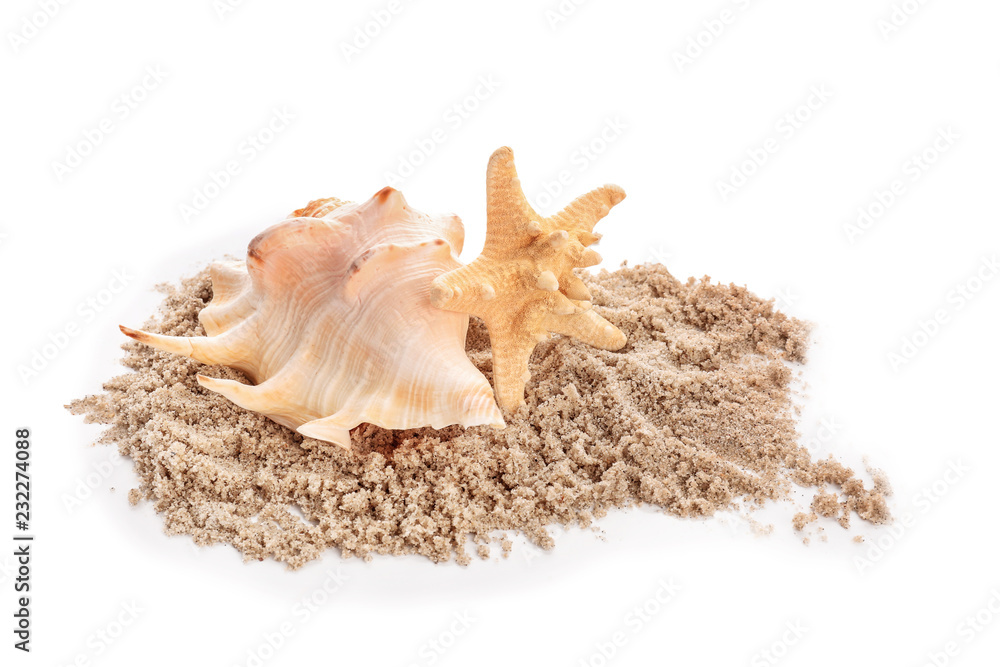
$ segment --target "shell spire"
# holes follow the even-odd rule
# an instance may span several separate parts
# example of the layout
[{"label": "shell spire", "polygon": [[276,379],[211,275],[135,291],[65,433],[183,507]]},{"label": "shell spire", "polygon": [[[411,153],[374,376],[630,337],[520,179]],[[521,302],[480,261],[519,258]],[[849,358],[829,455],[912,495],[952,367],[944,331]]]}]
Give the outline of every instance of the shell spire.
[{"label": "shell spire", "polygon": [[571,336],[596,347],[612,351],[622,348],[627,341],[623,333],[591,309],[590,292],[572,270],[599,264],[601,256],[587,247],[601,239],[592,229],[626,194],[617,185],[606,185],[579,197],[554,216],[542,217],[533,210],[522,191],[510,147],[502,147],[491,156],[487,171],[487,236],[482,254],[470,264],[450,271],[434,279],[431,291],[431,303],[438,308],[472,314],[483,319],[490,333],[496,393],[501,407],[510,411],[524,405],[524,387],[530,376],[527,362],[535,346],[551,332]]},{"label": "shell spire", "polygon": [[429,304],[430,285],[434,278],[461,265],[456,258],[465,238],[458,216],[430,216],[411,209],[398,191],[386,187],[365,203],[355,204],[334,199],[317,200],[257,236],[249,244],[246,262],[225,262],[212,266],[213,300],[198,316],[208,335],[203,337],[169,337],[121,327],[124,334],[160,350],[189,357],[206,364],[231,366],[247,374],[253,385],[199,374],[199,384],[302,434],[350,448],[350,429],[366,421],[390,429],[504,424],[489,383],[464,354],[469,315],[438,310]]}]

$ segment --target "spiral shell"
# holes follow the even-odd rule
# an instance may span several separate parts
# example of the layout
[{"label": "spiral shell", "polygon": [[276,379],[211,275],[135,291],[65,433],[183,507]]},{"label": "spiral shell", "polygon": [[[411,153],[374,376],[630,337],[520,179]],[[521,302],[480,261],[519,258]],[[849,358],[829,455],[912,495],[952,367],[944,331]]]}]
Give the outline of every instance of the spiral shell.
[{"label": "spiral shell", "polygon": [[386,187],[365,203],[353,204],[334,199],[318,200],[255,237],[249,245],[246,261],[218,263],[212,267],[213,299],[200,315],[207,337],[168,337],[121,327],[126,335],[164,351],[184,355],[207,364],[228,366],[242,371],[254,385],[199,375],[201,385],[304,435],[350,448],[350,429],[364,422],[391,429],[504,424],[489,384],[464,353],[469,315],[434,308],[428,299],[432,280],[460,266],[456,258],[464,242],[464,230],[458,216],[428,216],[409,207],[400,192]]}]

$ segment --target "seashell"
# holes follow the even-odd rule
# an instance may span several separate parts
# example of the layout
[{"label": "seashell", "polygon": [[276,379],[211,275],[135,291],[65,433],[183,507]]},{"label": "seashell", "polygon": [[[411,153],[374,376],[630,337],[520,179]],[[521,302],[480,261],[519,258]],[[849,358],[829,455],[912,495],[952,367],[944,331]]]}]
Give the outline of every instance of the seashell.
[{"label": "seashell", "polygon": [[351,203],[335,198],[324,198],[311,201],[307,206],[293,212],[289,217],[323,217],[337,208],[346,204]]},{"label": "seashell", "polygon": [[528,361],[534,347],[552,332],[572,336],[600,349],[617,350],[627,343],[623,333],[591,309],[589,290],[574,273],[572,269],[597,265],[602,257],[588,247],[601,238],[592,231],[596,223],[626,196],[622,188],[608,184],[578,198],[560,212],[548,218],[539,216],[530,206],[522,191],[510,148],[503,147],[491,156],[487,172],[487,234],[483,252],[474,262],[435,278],[431,292],[431,303],[440,308],[473,314],[483,319],[489,331],[494,365],[494,383],[500,407],[512,410],[524,405],[524,387],[529,378]]},{"label": "seashell", "polygon": [[245,373],[254,385],[198,375],[201,385],[304,435],[350,448],[350,429],[365,422],[391,429],[505,424],[488,382],[465,355],[468,315],[433,308],[428,300],[432,279],[461,265],[454,256],[461,251],[465,233],[458,216],[428,216],[409,207],[400,192],[386,187],[365,203],[355,204],[334,199],[318,200],[261,233],[249,243],[246,262],[223,262],[212,266],[213,300],[199,315],[207,337],[170,337],[122,328],[126,335],[164,351],[185,355],[203,363],[231,366]]}]

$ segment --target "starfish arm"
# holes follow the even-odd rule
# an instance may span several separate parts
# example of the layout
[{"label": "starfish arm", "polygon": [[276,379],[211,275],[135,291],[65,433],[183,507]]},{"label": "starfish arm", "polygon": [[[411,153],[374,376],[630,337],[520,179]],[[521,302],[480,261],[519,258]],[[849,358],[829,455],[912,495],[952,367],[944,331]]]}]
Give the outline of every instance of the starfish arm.
[{"label": "starfish arm", "polygon": [[487,239],[483,254],[485,255],[511,245],[515,238],[519,247],[530,242],[542,232],[538,214],[532,209],[525,196],[514,164],[513,153],[509,147],[503,147],[494,152],[489,161],[486,180],[487,198]]},{"label": "starfish arm", "polygon": [[524,405],[524,388],[531,375],[528,369],[530,355],[538,341],[532,334],[513,331],[511,327],[492,325],[487,322],[490,332],[493,362],[493,379],[499,405],[506,410],[513,411]]},{"label": "starfish arm", "polygon": [[[623,189],[616,185],[605,185],[577,198],[561,211],[553,216],[557,226],[563,229],[572,229],[580,231],[591,232],[598,221],[607,215],[612,207],[621,202],[626,197]],[[584,245],[591,244],[584,241]]]},{"label": "starfish arm", "polygon": [[558,333],[576,338],[592,346],[607,350],[614,351],[622,348],[626,342],[626,338],[624,334],[610,323],[592,310],[588,310],[581,312],[562,316],[549,314],[545,320],[545,328],[554,333]]},{"label": "starfish arm", "polygon": [[485,270],[481,262],[473,263],[445,273],[434,279],[431,284],[430,297],[431,304],[437,308],[479,315],[483,302],[489,302],[495,295],[495,290],[490,281],[490,272]]}]

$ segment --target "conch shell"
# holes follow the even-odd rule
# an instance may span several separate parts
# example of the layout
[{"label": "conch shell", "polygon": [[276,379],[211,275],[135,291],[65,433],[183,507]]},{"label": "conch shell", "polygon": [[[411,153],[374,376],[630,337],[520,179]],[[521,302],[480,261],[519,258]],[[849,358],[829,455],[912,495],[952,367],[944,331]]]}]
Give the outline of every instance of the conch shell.
[{"label": "conch shell", "polygon": [[609,184],[584,195],[550,218],[537,215],[525,198],[514,164],[511,148],[501,148],[490,157],[487,173],[487,229],[485,247],[476,261],[435,278],[430,303],[441,308],[480,316],[489,330],[494,366],[494,382],[500,406],[511,411],[524,405],[524,387],[530,376],[527,363],[534,348],[552,332],[572,336],[601,349],[616,351],[627,343],[623,333],[591,309],[590,292],[572,269],[593,266],[601,262],[600,254],[587,247],[601,238],[592,231],[596,223],[626,196],[622,188]]},{"label": "conch shell", "polygon": [[456,258],[464,242],[464,230],[457,216],[428,216],[409,207],[400,192],[387,187],[363,204],[353,204],[334,199],[318,200],[260,234],[249,244],[246,262],[219,263],[212,267],[213,300],[199,315],[207,337],[170,337],[122,328],[126,335],[164,351],[185,355],[203,363],[227,365],[245,373],[254,385],[198,375],[201,385],[304,435],[350,448],[350,429],[365,422],[391,429],[452,425],[505,425],[488,382],[464,353],[469,315],[432,308],[429,299],[430,284],[438,275],[461,266]]}]

